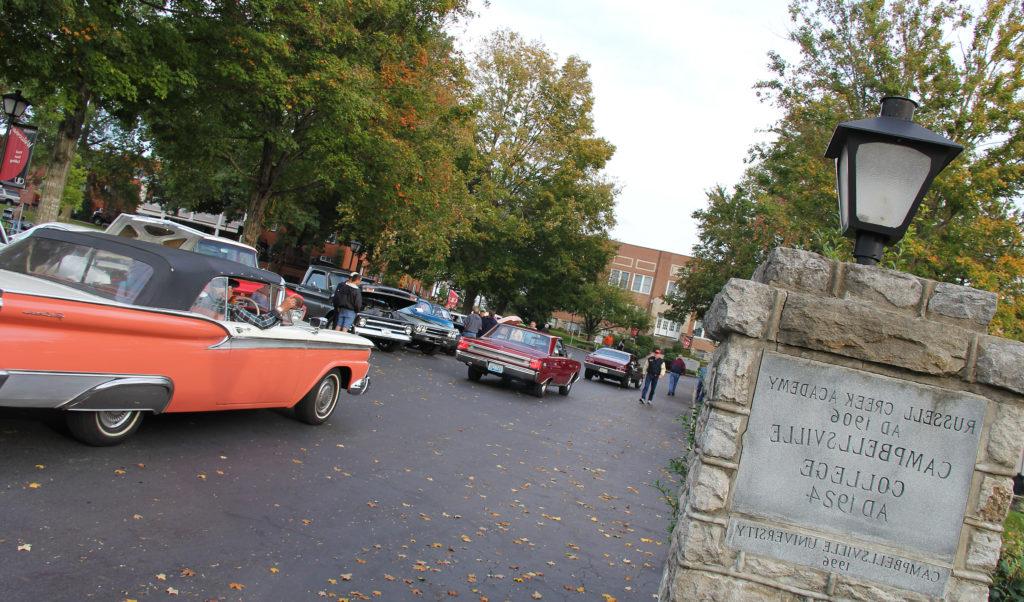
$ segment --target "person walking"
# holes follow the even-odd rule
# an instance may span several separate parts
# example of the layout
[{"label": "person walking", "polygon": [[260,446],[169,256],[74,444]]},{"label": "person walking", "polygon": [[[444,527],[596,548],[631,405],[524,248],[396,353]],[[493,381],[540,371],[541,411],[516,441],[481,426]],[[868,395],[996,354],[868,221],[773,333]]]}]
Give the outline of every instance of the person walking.
[{"label": "person walking", "polygon": [[[639,401],[642,406],[644,404],[651,405],[657,384],[659,379],[665,372],[665,363],[660,349],[655,349],[652,355],[647,357],[645,378]],[[647,400],[643,399],[646,395]]]},{"label": "person walking", "polygon": [[497,324],[497,320],[492,316],[494,316],[493,312],[488,311],[484,313],[481,321],[482,323],[480,333],[480,335],[485,335],[493,329]]},{"label": "person walking", "polygon": [[361,275],[354,271],[346,281],[338,285],[333,295],[332,302],[334,306],[336,318],[336,330],[350,331],[354,323],[357,313],[362,309],[362,300],[360,287]]},{"label": "person walking", "polygon": [[475,338],[479,335],[482,327],[482,320],[479,314],[479,310],[474,307],[470,314],[466,317],[463,335],[464,337]]},{"label": "person walking", "polygon": [[670,396],[674,396],[677,385],[680,378],[685,372],[685,363],[681,355],[678,355],[671,363],[668,369],[669,387],[667,395]]}]

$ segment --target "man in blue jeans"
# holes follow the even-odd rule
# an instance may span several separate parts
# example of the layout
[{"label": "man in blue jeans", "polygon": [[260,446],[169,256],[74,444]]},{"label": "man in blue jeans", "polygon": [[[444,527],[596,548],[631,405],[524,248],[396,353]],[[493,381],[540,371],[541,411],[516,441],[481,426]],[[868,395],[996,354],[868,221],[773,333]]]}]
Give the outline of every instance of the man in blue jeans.
[{"label": "man in blue jeans", "polygon": [[675,358],[671,363],[668,369],[669,387],[667,395],[670,396],[674,396],[677,385],[680,378],[685,372],[685,363],[681,355]]},{"label": "man in blue jeans", "polygon": [[[639,401],[642,406],[644,404],[651,405],[658,380],[665,372],[665,363],[660,349],[655,349],[653,354],[647,358],[645,378]],[[644,397],[647,397],[646,402]]]},{"label": "man in blue jeans", "polygon": [[335,310],[337,330],[350,331],[354,323],[357,313],[361,310],[362,302],[360,286],[362,276],[357,272],[353,272],[346,281],[338,285],[332,300]]}]

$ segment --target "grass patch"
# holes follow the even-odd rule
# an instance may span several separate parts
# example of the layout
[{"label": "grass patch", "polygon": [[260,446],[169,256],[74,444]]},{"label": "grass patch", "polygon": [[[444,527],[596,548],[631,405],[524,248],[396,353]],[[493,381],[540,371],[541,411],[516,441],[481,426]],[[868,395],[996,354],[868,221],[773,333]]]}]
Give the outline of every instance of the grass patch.
[{"label": "grass patch", "polygon": [[993,577],[993,584],[990,589],[990,601],[995,602],[1024,602],[1024,513],[1011,510],[1004,522],[1004,529],[1001,556]]}]

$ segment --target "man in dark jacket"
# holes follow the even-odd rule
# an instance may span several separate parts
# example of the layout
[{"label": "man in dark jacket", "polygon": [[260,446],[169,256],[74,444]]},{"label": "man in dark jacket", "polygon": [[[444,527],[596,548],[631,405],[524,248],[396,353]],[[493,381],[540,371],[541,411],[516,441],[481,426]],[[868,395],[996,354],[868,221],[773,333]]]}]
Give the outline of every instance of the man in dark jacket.
[{"label": "man in dark jacket", "polygon": [[497,325],[497,320],[493,317],[493,313],[488,311],[484,315],[482,318],[482,324],[480,334],[482,336],[486,334]]},{"label": "man in dark jacket", "polygon": [[332,299],[335,311],[337,330],[351,330],[357,314],[362,309],[362,302],[360,286],[361,280],[361,275],[354,271],[346,281],[338,285]]},{"label": "man in dark jacket", "polygon": [[669,379],[668,391],[667,396],[674,396],[677,385],[680,378],[685,372],[685,363],[683,360],[682,356],[677,356],[672,362],[670,366],[668,375]]},{"label": "man in dark jacket", "polygon": [[[660,349],[655,349],[654,353],[647,358],[646,367],[646,373],[643,387],[641,392],[640,401],[641,405],[645,404],[651,405],[658,380],[665,371],[665,363]],[[646,395],[647,400],[643,399]]]}]

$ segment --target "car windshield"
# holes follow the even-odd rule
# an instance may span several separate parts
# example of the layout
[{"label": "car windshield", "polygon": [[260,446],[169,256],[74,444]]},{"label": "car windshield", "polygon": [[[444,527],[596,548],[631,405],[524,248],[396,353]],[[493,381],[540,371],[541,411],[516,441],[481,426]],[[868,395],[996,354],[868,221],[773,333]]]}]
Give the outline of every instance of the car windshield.
[{"label": "car windshield", "polygon": [[256,253],[252,249],[215,240],[204,239],[200,240],[196,248],[196,252],[209,256],[219,257],[225,259],[237,262],[252,267],[258,267]]},{"label": "car windshield", "polygon": [[113,252],[89,246],[37,237],[28,237],[6,247],[0,252],[0,269],[38,277],[64,284],[112,300],[125,303],[133,303],[154,273],[153,267],[142,261]]},{"label": "car windshield", "polygon": [[541,351],[548,352],[550,348],[550,337],[533,331],[508,325],[500,324],[489,333],[486,338],[501,340],[505,340],[510,342],[528,346]]},{"label": "car windshield", "polygon": [[440,306],[435,305],[433,308],[433,315],[439,317],[443,318],[447,320],[452,320],[452,317],[448,310]]},{"label": "car windshield", "polygon": [[598,350],[593,353],[597,356],[604,357],[614,360],[621,363],[629,363],[630,359],[630,355],[628,353],[612,349],[603,348]]},{"label": "car windshield", "polygon": [[224,276],[219,276],[214,278],[206,285],[192,305],[189,310],[217,320],[225,320],[227,303],[231,302],[239,307],[257,315],[269,312],[283,300],[284,289],[278,285],[269,284],[238,279],[230,279]]}]

